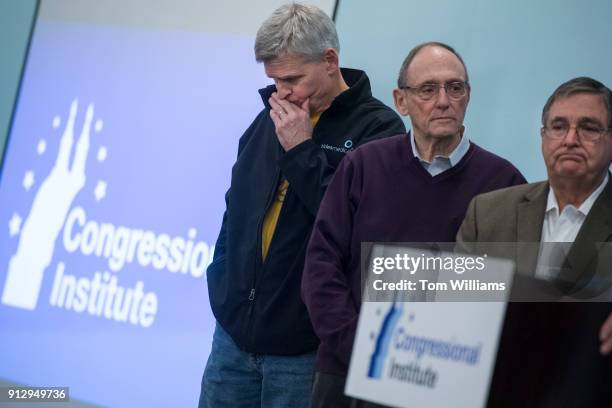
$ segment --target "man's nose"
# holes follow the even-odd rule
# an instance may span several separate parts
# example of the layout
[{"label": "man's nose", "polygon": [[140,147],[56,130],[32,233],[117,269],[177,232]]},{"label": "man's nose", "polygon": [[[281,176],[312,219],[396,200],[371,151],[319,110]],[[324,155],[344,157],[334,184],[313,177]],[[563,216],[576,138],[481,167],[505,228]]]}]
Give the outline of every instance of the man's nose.
[{"label": "man's nose", "polygon": [[291,88],[285,84],[280,81],[276,84],[277,92],[277,96],[278,94],[279,98],[284,99],[291,94]]},{"label": "man's nose", "polygon": [[566,135],[564,139],[563,140],[563,144],[566,146],[571,146],[578,145],[579,141],[578,130],[576,126],[570,126]]},{"label": "man's nose", "polygon": [[438,90],[438,92],[436,100],[436,106],[439,107],[444,108],[448,107],[450,103],[448,95],[446,90],[444,86],[440,86]]}]

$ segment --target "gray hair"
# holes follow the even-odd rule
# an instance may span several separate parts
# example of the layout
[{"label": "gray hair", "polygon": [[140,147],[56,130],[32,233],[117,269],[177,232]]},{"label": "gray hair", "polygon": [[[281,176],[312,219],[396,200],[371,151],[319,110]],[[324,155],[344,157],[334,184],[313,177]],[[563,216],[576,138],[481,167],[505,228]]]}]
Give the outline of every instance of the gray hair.
[{"label": "gray hair", "polygon": [[432,46],[435,46],[443,48],[447,50],[457,57],[461,63],[464,69],[465,75],[465,82],[469,84],[469,78],[467,68],[462,58],[457,51],[449,45],[439,42],[431,41],[433,42],[426,42],[418,45],[412,49],[404,60],[400,69],[397,82],[399,88],[407,85],[404,82],[405,77],[409,67],[413,60],[420,51],[424,48]]},{"label": "gray hair", "polygon": [[549,110],[554,102],[559,99],[582,93],[596,94],[601,96],[607,110],[608,116],[608,128],[612,128],[612,91],[602,83],[589,77],[577,77],[566,82],[559,86],[548,99],[543,109],[542,116],[542,124],[545,126],[548,119]]},{"label": "gray hair", "polygon": [[339,43],[335,25],[328,15],[315,6],[294,3],[280,6],[262,25],[256,34],[255,47],[256,62],[265,62],[283,55],[300,55],[310,61],[321,60],[326,49],[331,48],[339,51]]}]

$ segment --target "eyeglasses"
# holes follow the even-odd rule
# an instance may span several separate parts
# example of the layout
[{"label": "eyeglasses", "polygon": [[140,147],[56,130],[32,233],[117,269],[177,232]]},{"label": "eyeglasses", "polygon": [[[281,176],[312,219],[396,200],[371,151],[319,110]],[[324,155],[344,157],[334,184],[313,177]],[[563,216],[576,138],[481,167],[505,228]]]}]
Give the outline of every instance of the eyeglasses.
[{"label": "eyeglasses", "polygon": [[604,128],[591,124],[580,124],[576,126],[571,126],[567,123],[554,123],[547,127],[542,127],[543,134],[548,138],[556,140],[564,139],[572,128],[575,129],[578,136],[582,141],[591,142],[596,142],[600,140],[604,134],[612,132],[612,128]]},{"label": "eyeglasses", "polygon": [[405,90],[409,90],[416,93],[417,96],[423,100],[430,100],[433,98],[438,96],[440,88],[444,88],[449,98],[454,99],[459,99],[465,95],[469,86],[466,82],[460,81],[455,81],[442,84],[436,83],[425,83],[415,87],[407,86],[400,86],[399,89]]}]

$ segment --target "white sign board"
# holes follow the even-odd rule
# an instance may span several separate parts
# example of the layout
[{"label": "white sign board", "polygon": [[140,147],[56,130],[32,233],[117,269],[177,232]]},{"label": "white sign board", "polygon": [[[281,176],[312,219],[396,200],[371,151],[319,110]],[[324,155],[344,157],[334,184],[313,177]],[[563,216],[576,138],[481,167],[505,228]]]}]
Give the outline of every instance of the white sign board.
[{"label": "white sign board", "polygon": [[[454,406],[461,407],[485,407],[497,351],[498,343],[507,302],[399,302],[363,302],[347,381],[346,394],[360,399],[397,407],[411,407],[422,406],[430,408]],[[500,261],[496,268],[499,273],[501,268],[510,283],[513,267],[513,263]]]}]

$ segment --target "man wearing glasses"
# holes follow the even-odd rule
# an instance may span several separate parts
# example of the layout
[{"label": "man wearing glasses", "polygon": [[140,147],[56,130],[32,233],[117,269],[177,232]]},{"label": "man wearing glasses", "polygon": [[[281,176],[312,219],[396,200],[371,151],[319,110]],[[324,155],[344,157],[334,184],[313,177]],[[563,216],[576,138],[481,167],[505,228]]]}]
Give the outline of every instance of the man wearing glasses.
[{"label": "man wearing glasses", "polygon": [[[472,202],[457,237],[459,244],[468,246],[474,242],[547,242],[524,272],[553,285],[570,299],[583,299],[609,292],[612,231],[612,187],[609,170],[612,160],[612,92],[603,84],[591,78],[579,77],[560,85],[549,98],[542,112],[542,152],[549,180],[510,188],[477,196]],[[612,358],[608,355],[612,349],[612,308],[609,296],[606,303],[511,303],[508,308],[489,401],[491,406],[578,407],[597,407],[612,406]],[[554,259],[546,256],[554,246],[563,249]],[[524,262],[526,253],[519,254]]]},{"label": "man wearing glasses", "polygon": [[302,284],[302,294],[315,330],[321,341],[317,354],[313,392],[313,406],[347,407],[351,402],[344,395],[344,384],[356,329],[361,300],[360,252],[362,242],[453,242],[469,203],[474,195],[526,182],[524,178],[512,164],[470,142],[464,134],[463,121],[470,95],[469,81],[466,67],[458,53],[446,44],[429,42],[415,47],[406,58],[400,70],[398,88],[393,91],[397,111],[411,119],[413,131],[365,145],[348,154],[341,163],[322,201],[307,251]]}]

